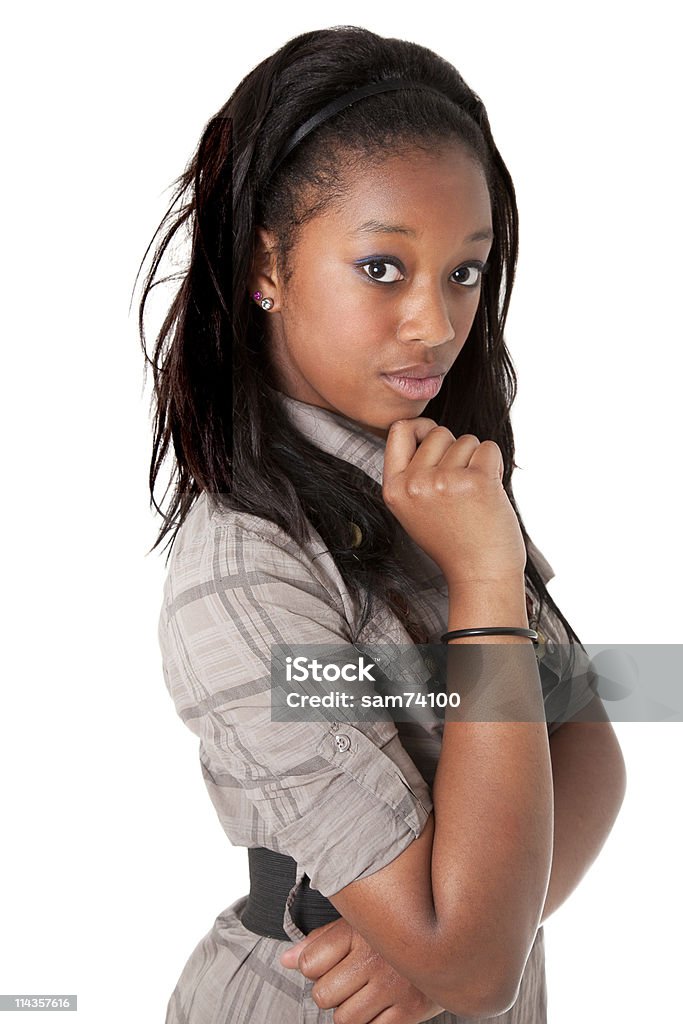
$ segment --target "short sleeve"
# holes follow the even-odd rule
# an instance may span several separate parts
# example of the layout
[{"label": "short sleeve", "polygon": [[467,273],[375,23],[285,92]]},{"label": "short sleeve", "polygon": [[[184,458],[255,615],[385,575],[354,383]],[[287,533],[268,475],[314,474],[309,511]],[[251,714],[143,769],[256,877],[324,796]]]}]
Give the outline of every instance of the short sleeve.
[{"label": "short sleeve", "polygon": [[[284,534],[273,540],[230,519],[212,520],[202,544],[191,545],[167,582],[159,630],[165,678],[181,719],[199,736],[204,777],[228,837],[239,845],[262,846],[292,856],[308,875],[311,886],[327,896],[391,863],[421,832],[433,805],[429,787],[406,751],[392,717],[365,722],[296,721],[278,722],[271,719],[271,644],[349,644],[351,635],[342,600],[318,562]],[[250,834],[244,834],[238,820],[249,810]]]},{"label": "short sleeve", "polygon": [[[543,690],[544,706],[549,736],[588,706],[597,696],[597,678],[590,659],[583,646],[575,643],[569,644],[561,622],[546,604],[539,620],[538,607],[536,603],[530,607],[530,622],[534,619],[543,644],[539,662],[539,672]],[[554,569],[533,541],[528,540],[529,552],[545,584],[555,577]]]}]

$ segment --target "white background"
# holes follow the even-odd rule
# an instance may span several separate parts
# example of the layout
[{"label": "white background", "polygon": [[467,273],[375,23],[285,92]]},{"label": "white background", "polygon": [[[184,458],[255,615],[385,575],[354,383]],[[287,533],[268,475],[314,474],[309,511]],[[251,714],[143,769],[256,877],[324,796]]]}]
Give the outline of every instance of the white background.
[{"label": "white background", "polygon": [[[195,738],[177,717],[162,676],[156,629],[165,566],[159,550],[148,555],[160,522],[150,511],[147,483],[152,431],[131,293],[137,266],[171,196],[167,188],[188,161],[204,125],[253,66],[298,32],[349,22],[428,45],[454,64],[486,103],[495,138],[516,184],[521,223],[520,262],[506,336],[520,380],[513,416],[517,448],[516,496],[528,529],[557,572],[549,589],[585,643],[683,643],[679,586],[681,326],[680,79],[675,5],[665,3],[372,4],[284,5],[184,3],[14,5],[4,19],[2,280],[3,284],[3,666],[0,745],[2,788],[0,993],[77,993],[83,1024],[163,1024],[167,999],[189,954],[220,911],[248,889],[246,850],[230,848],[204,790]],[[603,852],[569,900],[545,925],[551,1024],[674,1019],[680,1004],[681,723],[616,724],[629,772],[628,796]]]}]

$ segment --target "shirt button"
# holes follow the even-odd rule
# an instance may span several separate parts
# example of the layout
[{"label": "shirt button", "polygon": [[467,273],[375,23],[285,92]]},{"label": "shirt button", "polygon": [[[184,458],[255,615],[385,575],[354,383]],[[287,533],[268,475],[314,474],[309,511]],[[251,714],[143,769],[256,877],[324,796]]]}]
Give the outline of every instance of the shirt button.
[{"label": "shirt button", "polygon": [[340,752],[344,752],[349,749],[350,745],[350,740],[347,734],[338,734],[335,738],[337,748]]},{"label": "shirt button", "polygon": [[330,726],[331,731],[335,732],[339,729],[339,724],[336,722],[332,722]]}]

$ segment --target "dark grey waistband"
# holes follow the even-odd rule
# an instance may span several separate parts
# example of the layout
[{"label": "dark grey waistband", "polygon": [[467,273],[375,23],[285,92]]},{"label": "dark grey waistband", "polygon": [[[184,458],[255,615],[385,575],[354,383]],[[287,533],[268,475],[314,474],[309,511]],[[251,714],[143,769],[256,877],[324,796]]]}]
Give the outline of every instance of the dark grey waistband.
[{"label": "dark grey waistband", "polygon": [[[263,848],[248,848],[250,880],[250,892],[240,918],[245,927],[259,935],[289,941],[293,941],[283,929],[283,919],[286,899],[296,880],[296,861],[291,857]],[[341,916],[332,903],[317,890],[310,888],[308,875],[304,875],[291,908],[292,919],[304,934]]]}]

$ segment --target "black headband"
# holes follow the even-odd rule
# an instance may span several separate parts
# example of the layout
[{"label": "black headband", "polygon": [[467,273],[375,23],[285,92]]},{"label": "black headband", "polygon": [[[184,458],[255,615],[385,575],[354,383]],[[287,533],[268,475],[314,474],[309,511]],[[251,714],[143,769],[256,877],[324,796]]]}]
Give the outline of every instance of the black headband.
[{"label": "black headband", "polygon": [[271,174],[275,171],[290,152],[307,135],[326,120],[344,108],[364,97],[373,94],[401,89],[427,89],[443,97],[446,95],[440,90],[425,83],[404,79],[391,78],[371,83],[348,92],[336,98],[311,117],[292,134],[281,150],[274,163]]}]

